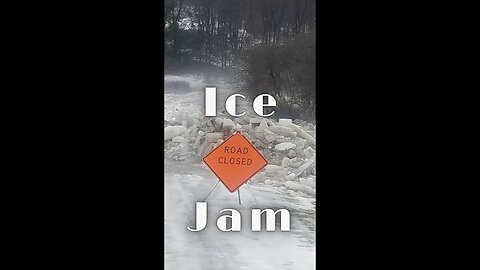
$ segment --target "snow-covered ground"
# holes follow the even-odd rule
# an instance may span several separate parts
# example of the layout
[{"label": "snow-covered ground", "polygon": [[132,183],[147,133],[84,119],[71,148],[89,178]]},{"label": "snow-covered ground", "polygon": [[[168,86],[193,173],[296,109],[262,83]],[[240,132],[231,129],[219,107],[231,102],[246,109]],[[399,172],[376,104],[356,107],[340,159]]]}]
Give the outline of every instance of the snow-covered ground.
[{"label": "snow-covered ground", "polygon": [[[200,163],[188,163],[165,160],[165,215],[164,219],[165,229],[165,269],[172,270],[216,270],[243,269],[247,270],[258,269],[265,270],[294,269],[305,270],[315,268],[315,240],[314,223],[315,213],[313,199],[293,196],[287,192],[282,192],[270,186],[242,186],[240,190],[242,205],[239,206],[237,193],[230,193],[225,187],[220,184],[216,187],[207,200],[208,204],[208,219],[207,226],[204,230],[197,232],[190,232],[187,227],[195,227],[195,203],[203,200],[218,180],[211,172]],[[291,232],[285,232],[278,231],[273,232],[251,232],[250,208],[269,208],[273,209],[284,208],[289,209],[291,216]],[[232,208],[240,211],[242,219],[242,232],[221,232],[216,226],[216,220],[220,216],[219,211],[226,208]]]},{"label": "snow-covered ground", "polygon": [[[273,269],[315,269],[315,199],[310,192],[315,190],[311,188],[307,189],[305,183],[313,187],[309,181],[315,181],[315,172],[310,166],[314,161],[314,157],[297,160],[298,166],[294,168],[272,165],[264,171],[260,181],[254,178],[240,188],[242,205],[239,205],[237,193],[230,193],[221,183],[216,187],[207,200],[208,204],[208,226],[200,232],[190,232],[187,227],[195,227],[195,203],[203,200],[219,180],[200,160],[208,149],[202,149],[201,143],[196,141],[207,126],[203,126],[204,98],[203,86],[217,86],[218,115],[222,117],[224,108],[222,103],[231,92],[224,82],[206,84],[199,77],[165,76],[165,80],[186,81],[191,86],[186,89],[166,90],[164,103],[165,109],[165,127],[172,137],[165,139],[165,214],[164,218],[165,230],[165,268],[173,270],[258,269],[264,270]],[[291,232],[274,231],[251,232],[251,208],[289,209],[291,217]],[[242,232],[221,232],[216,225],[217,218],[221,215],[219,210],[233,208],[241,212],[242,224]],[[302,149],[296,149],[300,156],[305,150],[309,156],[308,146],[310,135],[302,133]],[[292,147],[291,143],[301,143],[297,141],[278,143],[280,149],[270,151],[279,151],[283,155]],[[289,170],[293,175],[291,181],[279,180],[278,173]],[[296,175],[293,173],[301,169],[302,165],[306,168]],[[287,159],[289,164],[295,159]],[[223,118],[222,125],[228,122]],[[270,157],[273,164],[277,161]],[[292,130],[280,129],[289,132]]]}]

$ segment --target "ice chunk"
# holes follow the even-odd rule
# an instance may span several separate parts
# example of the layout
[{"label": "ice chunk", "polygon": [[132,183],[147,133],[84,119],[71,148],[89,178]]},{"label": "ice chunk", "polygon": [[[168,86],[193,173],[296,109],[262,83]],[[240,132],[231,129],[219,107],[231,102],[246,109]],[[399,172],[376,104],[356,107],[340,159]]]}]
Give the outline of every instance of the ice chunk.
[{"label": "ice chunk", "polygon": [[259,139],[261,140],[265,140],[266,138],[266,137],[263,132],[259,131],[255,131],[254,135]]},{"label": "ice chunk", "polygon": [[250,181],[254,183],[263,182],[264,182],[267,177],[266,176],[264,172],[260,172],[256,174],[255,174],[251,179]]},{"label": "ice chunk", "polygon": [[279,119],[279,120],[278,124],[281,125],[288,125],[292,123],[292,119]]},{"label": "ice chunk", "polygon": [[217,118],[213,121],[215,121],[215,126],[219,126],[223,123],[224,119],[222,118]]},{"label": "ice chunk", "polygon": [[197,156],[203,157],[204,155],[204,151],[205,153],[206,145],[209,143],[205,141],[197,150]]},{"label": "ice chunk", "polygon": [[304,139],[300,138],[301,137],[296,137],[293,141],[293,142],[296,146],[296,149],[303,149],[305,145],[305,143]]},{"label": "ice chunk", "polygon": [[245,123],[246,124],[250,123],[250,119],[252,118],[246,115],[242,115],[244,116],[239,117],[239,119],[243,120]]},{"label": "ice chunk", "polygon": [[263,120],[260,124],[256,129],[258,132],[262,132],[268,127],[267,123],[265,119],[263,119]]},{"label": "ice chunk", "polygon": [[214,149],[214,145],[213,143],[209,143],[206,148],[206,150],[202,158],[203,160],[203,157],[209,153]]},{"label": "ice chunk", "polygon": [[275,123],[271,120],[267,118],[265,119],[269,127],[270,126],[275,126]]},{"label": "ice chunk", "polygon": [[242,131],[247,132],[247,133],[251,131],[253,128],[251,124],[247,124],[249,125],[243,125],[242,127]]},{"label": "ice chunk", "polygon": [[304,153],[305,157],[310,158],[314,156],[315,152],[315,150],[313,148],[309,147],[303,151],[303,155]]},{"label": "ice chunk", "polygon": [[274,141],[278,138],[279,135],[276,134],[272,132],[267,129],[266,130],[265,128],[264,133],[266,136],[266,140],[269,144],[270,143]]},{"label": "ice chunk", "polygon": [[287,142],[284,143],[276,144],[275,149],[279,151],[283,151],[291,149],[293,149],[297,146],[295,144]]},{"label": "ice chunk", "polygon": [[282,167],[275,165],[266,165],[265,168],[265,172],[268,173],[277,173],[280,169],[281,171]]},{"label": "ice chunk", "polygon": [[186,130],[182,136],[182,137],[186,138],[187,141],[190,138],[192,138],[196,136],[198,129],[197,125],[195,124],[192,125]]},{"label": "ice chunk", "polygon": [[217,142],[213,144],[213,148],[216,148],[217,147],[225,141],[221,139],[217,141]]},{"label": "ice chunk", "polygon": [[295,159],[291,159],[291,161],[290,166],[296,168],[300,167],[303,164],[304,160],[300,158],[293,158]]},{"label": "ice chunk", "polygon": [[200,147],[197,152],[197,155],[201,157],[203,159],[204,156],[210,152],[213,148],[213,143],[208,143],[210,142],[205,141]]},{"label": "ice chunk", "polygon": [[191,105],[182,108],[174,113],[174,115],[171,120],[172,120],[172,122],[178,123],[183,125],[186,127],[188,127],[198,122],[198,120],[200,117],[200,113],[198,109],[194,105],[190,104]]},{"label": "ice chunk", "polygon": [[242,125],[248,124],[249,122],[250,121],[246,121],[241,118],[235,118],[234,121],[239,124]]},{"label": "ice chunk", "polygon": [[265,138],[268,143],[272,142],[276,140],[278,135],[267,135],[266,138]]},{"label": "ice chunk", "polygon": [[281,166],[285,168],[289,166],[290,164],[290,159],[288,157],[284,157],[282,160]]},{"label": "ice chunk", "polygon": [[274,178],[280,181],[284,181],[286,176],[287,176],[287,171],[284,169],[280,170],[279,170],[277,174]]},{"label": "ice chunk", "polygon": [[184,133],[187,129],[185,126],[169,126],[165,128],[164,129],[164,140],[169,140]]},{"label": "ice chunk", "polygon": [[279,136],[277,134],[273,132],[268,129],[269,127],[268,128],[264,130],[265,135],[272,135]]},{"label": "ice chunk", "polygon": [[307,140],[308,144],[313,147],[317,146],[316,145],[316,143],[315,139],[300,127],[296,125],[292,124],[288,126],[290,127],[297,132],[298,135],[303,138]]},{"label": "ice chunk", "polygon": [[198,134],[199,134],[196,138],[194,143],[193,146],[194,149],[198,149],[198,148],[200,145],[200,141],[202,137],[201,131],[199,131]]},{"label": "ice chunk", "polygon": [[256,117],[254,118],[250,118],[249,122],[253,124],[259,124],[265,119],[261,117]]},{"label": "ice chunk", "polygon": [[221,139],[223,139],[224,135],[222,132],[215,132],[211,133],[207,133],[206,136],[206,141],[210,143],[214,143]]},{"label": "ice chunk", "polygon": [[235,124],[231,119],[224,119],[223,122],[223,127],[226,128],[232,128],[236,125]]},{"label": "ice chunk", "polygon": [[271,131],[279,135],[290,137],[295,137],[295,133],[294,133],[292,128],[284,126],[280,126],[276,125],[278,126],[274,126],[267,128]]},{"label": "ice chunk", "polygon": [[306,194],[310,194],[310,195],[315,193],[315,192],[311,187],[295,182],[291,181],[287,181],[286,183],[285,181],[285,186],[290,189],[306,193]]},{"label": "ice chunk", "polygon": [[181,136],[177,136],[173,138],[172,139],[173,142],[181,143],[185,142],[185,138]]},{"label": "ice chunk", "polygon": [[266,180],[265,183],[266,184],[276,187],[280,187],[285,185],[282,182],[273,180]]},{"label": "ice chunk", "polygon": [[169,149],[165,151],[165,155],[174,158],[183,155],[193,154],[193,152],[190,152],[190,147],[188,144],[184,143],[181,143],[176,146],[172,147]]},{"label": "ice chunk", "polygon": [[185,156],[175,156],[173,159],[176,161],[185,161]]},{"label": "ice chunk", "polygon": [[287,175],[285,178],[286,181],[290,181],[294,179],[296,178],[294,177],[296,177],[294,173],[290,173],[292,174]]},{"label": "ice chunk", "polygon": [[298,176],[310,166],[314,163],[314,159],[313,159],[309,161],[304,164],[298,168],[293,172],[296,176]]},{"label": "ice chunk", "polygon": [[301,178],[300,180],[300,184],[301,183],[312,188],[315,188],[316,183],[315,182],[313,179],[313,178],[310,177],[306,179],[305,178]]},{"label": "ice chunk", "polygon": [[290,158],[295,158],[297,154],[296,153],[294,150],[289,150],[287,154],[287,157]]}]

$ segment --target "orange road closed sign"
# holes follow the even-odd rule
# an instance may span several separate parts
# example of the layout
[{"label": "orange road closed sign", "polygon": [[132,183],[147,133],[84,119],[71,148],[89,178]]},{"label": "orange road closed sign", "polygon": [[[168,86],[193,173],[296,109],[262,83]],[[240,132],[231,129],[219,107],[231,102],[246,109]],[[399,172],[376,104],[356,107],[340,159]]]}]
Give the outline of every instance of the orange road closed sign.
[{"label": "orange road closed sign", "polygon": [[216,175],[219,179],[227,188],[230,192],[234,192],[236,190],[259,171],[267,165],[267,161],[251,143],[240,132],[236,132],[208,154],[205,156],[203,160],[207,165]]}]

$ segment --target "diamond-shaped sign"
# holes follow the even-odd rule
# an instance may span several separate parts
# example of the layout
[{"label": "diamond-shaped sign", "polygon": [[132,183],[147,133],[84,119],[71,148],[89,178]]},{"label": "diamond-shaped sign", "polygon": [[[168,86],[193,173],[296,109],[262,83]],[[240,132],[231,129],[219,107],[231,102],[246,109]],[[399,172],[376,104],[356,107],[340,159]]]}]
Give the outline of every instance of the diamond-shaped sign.
[{"label": "diamond-shaped sign", "polygon": [[211,169],[227,188],[232,193],[264,167],[267,165],[267,161],[249,141],[239,132],[237,132],[225,140],[225,141],[204,157],[203,161],[207,164],[207,166]]}]

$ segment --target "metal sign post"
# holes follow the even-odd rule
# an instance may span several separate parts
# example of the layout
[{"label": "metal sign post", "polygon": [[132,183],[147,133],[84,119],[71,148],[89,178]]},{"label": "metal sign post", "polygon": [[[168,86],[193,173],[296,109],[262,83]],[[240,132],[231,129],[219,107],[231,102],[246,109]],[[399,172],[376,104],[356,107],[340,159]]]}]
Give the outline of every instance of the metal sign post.
[{"label": "metal sign post", "polygon": [[206,201],[207,199],[216,187],[220,182],[220,179],[214,186],[208,194],[203,201]]},{"label": "metal sign post", "polygon": [[240,205],[241,205],[240,191],[240,189],[237,189],[238,193],[239,206]]}]

